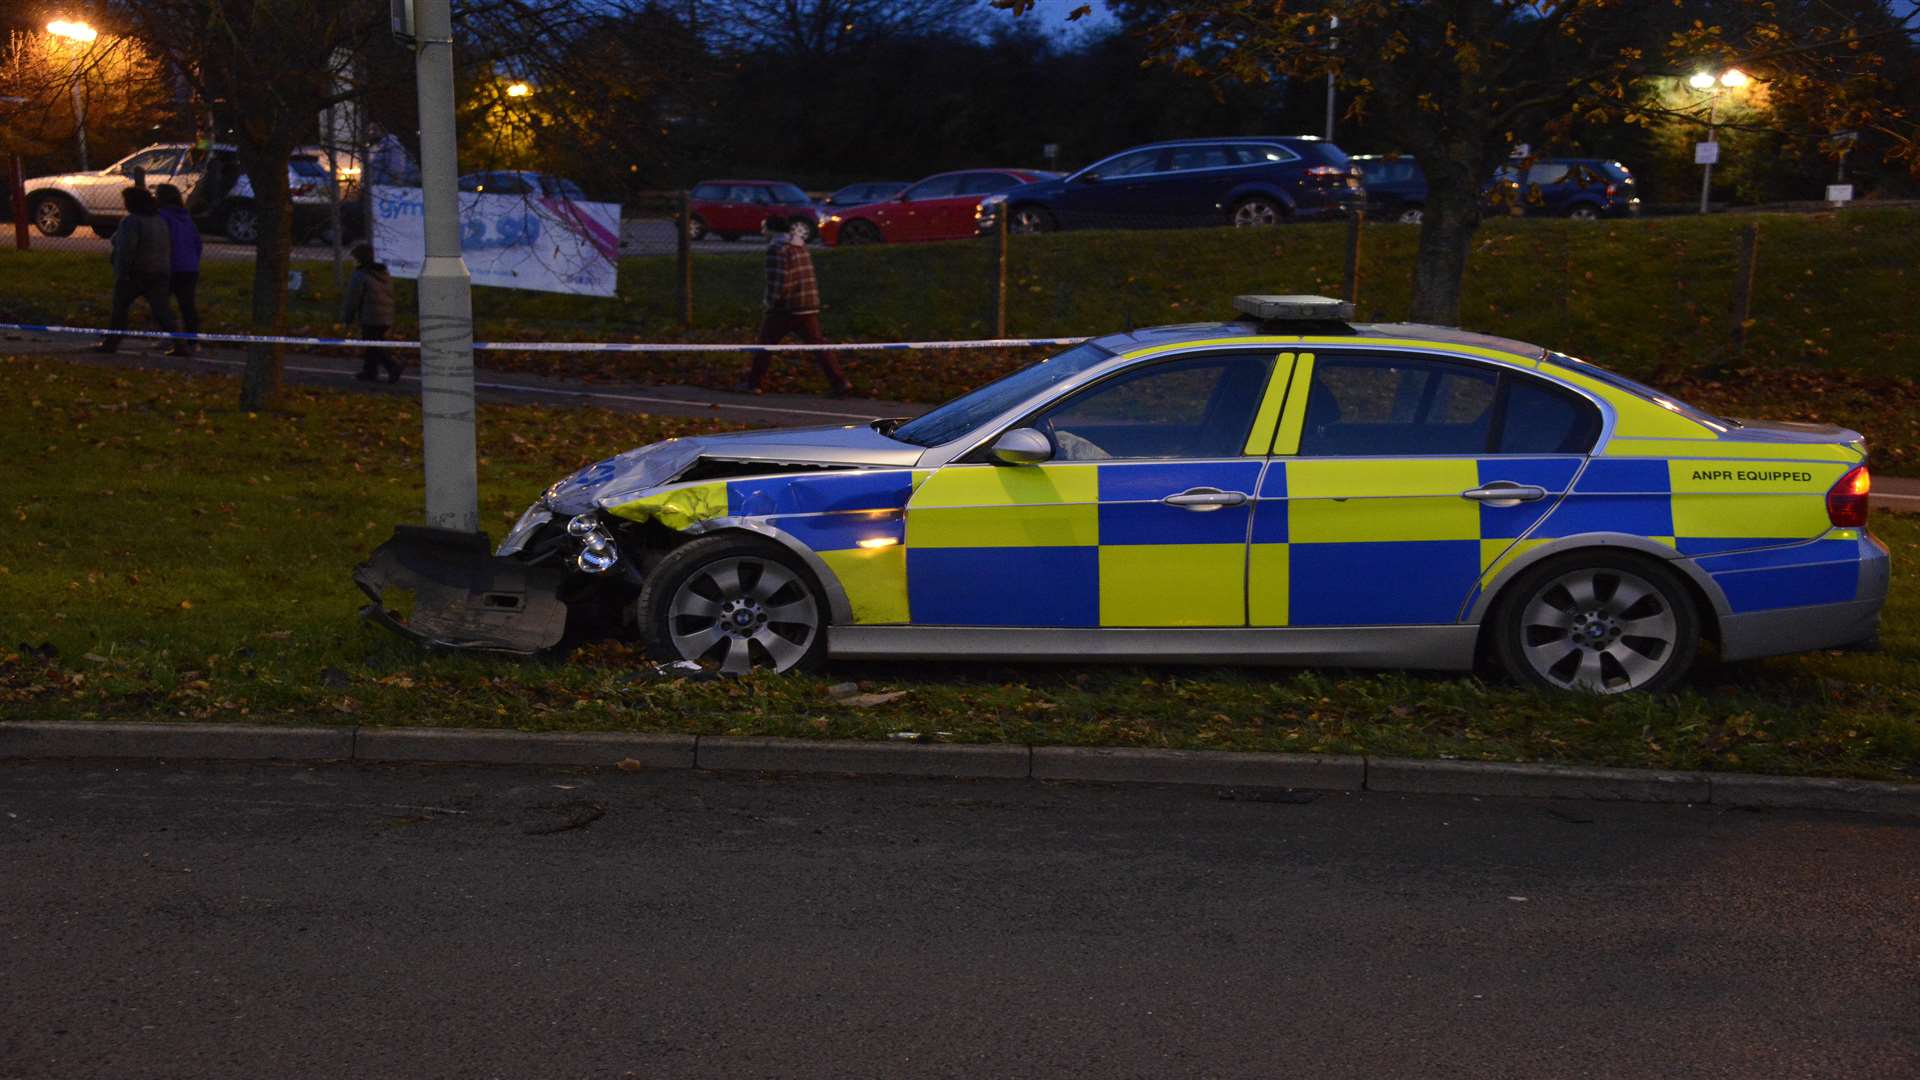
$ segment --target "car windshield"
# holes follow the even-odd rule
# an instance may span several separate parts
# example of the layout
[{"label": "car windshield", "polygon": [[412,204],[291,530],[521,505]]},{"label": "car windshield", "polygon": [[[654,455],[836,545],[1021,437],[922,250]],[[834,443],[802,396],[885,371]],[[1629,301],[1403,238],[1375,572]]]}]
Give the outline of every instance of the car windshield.
[{"label": "car windshield", "polygon": [[1625,391],[1696,422],[1722,428],[1741,426],[1738,421],[1720,417],[1689,405],[1667,394],[1589,362],[1559,353],[1549,351],[1546,356],[1549,361],[1618,389]]},{"label": "car windshield", "polygon": [[770,189],[776,203],[784,205],[804,204],[810,202],[809,197],[797,186],[790,184],[773,184]]},{"label": "car windshield", "polygon": [[891,432],[891,438],[925,447],[939,446],[956,440],[1043,390],[1067,379],[1112,356],[1111,352],[1092,343],[1083,343],[1061,354],[1039,362],[937,407]]},{"label": "car windshield", "polygon": [[327,171],[316,158],[304,157],[292,157],[289,163],[291,174],[307,179],[323,180],[327,179]]}]

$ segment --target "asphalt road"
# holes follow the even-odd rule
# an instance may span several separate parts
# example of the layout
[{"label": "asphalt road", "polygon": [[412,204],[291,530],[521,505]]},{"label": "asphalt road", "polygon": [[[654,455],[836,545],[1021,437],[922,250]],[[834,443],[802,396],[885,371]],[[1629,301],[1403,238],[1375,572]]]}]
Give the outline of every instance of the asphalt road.
[{"label": "asphalt road", "polygon": [[1634,805],[1332,795],[1257,799],[1200,789],[494,769],[20,764],[0,766],[0,1077],[1633,1077],[1912,1077],[1920,1072],[1920,825],[1871,818]]}]

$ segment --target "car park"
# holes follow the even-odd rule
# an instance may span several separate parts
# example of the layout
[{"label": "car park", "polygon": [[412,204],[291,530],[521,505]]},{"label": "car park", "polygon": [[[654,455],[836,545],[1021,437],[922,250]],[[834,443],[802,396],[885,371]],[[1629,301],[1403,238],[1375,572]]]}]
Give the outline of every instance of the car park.
[{"label": "car park", "polygon": [[977,235],[977,211],[983,197],[1057,175],[1037,170],[1010,168],[982,168],[941,173],[920,180],[892,198],[854,208],[827,213],[820,219],[820,235],[828,245],[915,242],[966,238]]},{"label": "car park", "polygon": [[904,181],[868,181],[847,185],[830,194],[820,201],[820,207],[825,210],[841,209],[869,204],[896,197],[910,185]]},{"label": "car park", "polygon": [[[41,234],[59,238],[86,224],[100,236],[110,236],[126,214],[119,192],[128,186],[170,184],[179,188],[201,229],[237,243],[254,243],[258,240],[259,220],[250,179],[241,172],[236,148],[221,143],[207,149],[176,143],[149,146],[103,169],[29,179],[24,186],[30,219]],[[292,199],[294,236],[297,240],[319,235],[329,229],[331,192],[328,170],[311,154],[298,153],[289,158],[289,183]]]},{"label": "car park", "polygon": [[1617,161],[1593,158],[1539,158],[1524,166],[1512,163],[1498,170],[1486,198],[1494,208],[1530,216],[1552,216],[1583,220],[1639,214],[1641,206],[1636,183],[1627,167]]},{"label": "car park", "polygon": [[1366,212],[1370,219],[1416,225],[1421,223],[1427,196],[1427,183],[1417,160],[1410,155],[1353,155],[1352,160],[1361,169],[1366,197]]},{"label": "car park", "polygon": [[[1859,434],[1827,425],[1732,420],[1711,415],[1595,365],[1536,345],[1421,324],[1352,325],[1350,305],[1317,297],[1239,297],[1237,320],[1120,332],[1082,343],[909,420],[671,439],[588,465],[550,486],[524,513],[497,551],[443,546],[430,530],[402,530],[355,574],[375,619],[435,644],[539,652],[588,629],[640,639],[659,654],[739,673],[813,667],[829,657],[1296,664],[1467,670],[1490,661],[1533,686],[1598,692],[1661,691],[1683,678],[1704,638],[1724,661],[1871,642],[1889,583],[1888,549],[1867,531],[1867,451]],[[390,590],[415,597],[404,620],[380,600]]]},{"label": "car park", "polygon": [[1178,140],[1135,147],[1103,159],[1070,175],[1010,190],[983,200],[977,222],[980,231],[995,230],[999,213],[1006,212],[1011,232],[1033,232],[1072,228],[1190,227],[1226,225],[1253,226],[1340,216],[1363,198],[1359,172],[1338,146],[1310,136]]},{"label": "car park", "polygon": [[818,211],[804,191],[791,183],[762,180],[711,180],[696,184],[690,194],[690,228],[695,241],[713,236],[728,241],[759,233],[766,218],[773,216],[801,219],[796,227],[806,240],[817,236]]}]

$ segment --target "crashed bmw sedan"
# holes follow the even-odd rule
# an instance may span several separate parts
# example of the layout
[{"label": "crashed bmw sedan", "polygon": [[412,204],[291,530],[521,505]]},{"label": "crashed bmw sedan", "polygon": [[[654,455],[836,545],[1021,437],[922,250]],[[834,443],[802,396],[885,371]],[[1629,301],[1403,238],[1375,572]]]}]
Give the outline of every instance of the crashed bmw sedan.
[{"label": "crashed bmw sedan", "polygon": [[[1486,660],[1534,686],[1614,693],[1672,688],[1708,639],[1726,660],[1872,643],[1889,579],[1888,549],[1868,532],[1866,449],[1859,434],[1834,427],[1714,417],[1602,368],[1537,346],[1424,325],[1351,325],[1351,306],[1315,297],[1239,297],[1236,321],[1137,330],[1087,341],[907,421],[670,439],[597,462],[554,484],[528,509],[496,552],[450,550],[404,529],[356,573],[374,617],[429,643],[535,652],[589,634],[628,635],[664,655],[739,673],[814,667],[829,657],[1237,662],[1467,670]],[[403,619],[381,597],[401,588],[417,598]]]}]

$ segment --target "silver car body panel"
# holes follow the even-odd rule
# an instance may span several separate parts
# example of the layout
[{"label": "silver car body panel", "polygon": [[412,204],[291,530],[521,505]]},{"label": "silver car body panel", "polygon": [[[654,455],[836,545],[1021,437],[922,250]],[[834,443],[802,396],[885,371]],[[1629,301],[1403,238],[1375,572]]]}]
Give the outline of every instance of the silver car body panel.
[{"label": "silver car body panel", "polygon": [[1077,629],[999,627],[888,626],[834,626],[828,637],[829,655],[843,659],[914,658],[964,660],[1018,660],[1042,662],[1172,662],[1342,666],[1464,670],[1472,667],[1479,628],[1470,625],[1279,628],[1099,628]]}]

